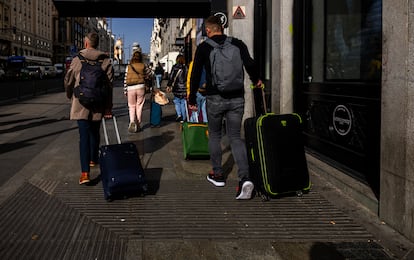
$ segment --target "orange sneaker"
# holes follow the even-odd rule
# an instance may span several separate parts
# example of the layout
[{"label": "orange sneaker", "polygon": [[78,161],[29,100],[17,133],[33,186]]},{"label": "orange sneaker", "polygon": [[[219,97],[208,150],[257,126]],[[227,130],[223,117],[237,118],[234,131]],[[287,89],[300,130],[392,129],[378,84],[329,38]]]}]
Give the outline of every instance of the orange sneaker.
[{"label": "orange sneaker", "polygon": [[90,182],[89,175],[89,173],[87,172],[82,172],[80,177],[79,182],[80,185],[83,184]]}]

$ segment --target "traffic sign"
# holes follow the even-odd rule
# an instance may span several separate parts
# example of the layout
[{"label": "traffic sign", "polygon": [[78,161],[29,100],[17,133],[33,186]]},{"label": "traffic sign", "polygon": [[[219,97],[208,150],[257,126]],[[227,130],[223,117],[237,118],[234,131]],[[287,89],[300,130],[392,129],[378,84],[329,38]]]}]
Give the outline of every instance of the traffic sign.
[{"label": "traffic sign", "polygon": [[233,14],[233,18],[236,19],[242,19],[246,17],[245,12],[245,7],[243,6],[237,6],[234,11]]}]

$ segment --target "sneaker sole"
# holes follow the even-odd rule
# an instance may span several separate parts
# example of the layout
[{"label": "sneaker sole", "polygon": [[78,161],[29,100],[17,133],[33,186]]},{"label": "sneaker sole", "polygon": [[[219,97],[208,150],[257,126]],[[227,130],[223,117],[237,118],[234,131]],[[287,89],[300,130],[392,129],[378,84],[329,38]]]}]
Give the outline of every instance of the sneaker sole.
[{"label": "sneaker sole", "polygon": [[251,197],[254,187],[253,183],[249,181],[247,181],[243,183],[241,193],[235,198],[238,200],[246,200],[251,199]]},{"label": "sneaker sole", "polygon": [[87,183],[91,182],[89,181],[91,180],[85,180],[81,182],[78,183],[81,185]]},{"label": "sneaker sole", "polygon": [[207,180],[211,183],[217,187],[223,187],[225,186],[225,182],[218,182],[211,179],[207,176]]}]

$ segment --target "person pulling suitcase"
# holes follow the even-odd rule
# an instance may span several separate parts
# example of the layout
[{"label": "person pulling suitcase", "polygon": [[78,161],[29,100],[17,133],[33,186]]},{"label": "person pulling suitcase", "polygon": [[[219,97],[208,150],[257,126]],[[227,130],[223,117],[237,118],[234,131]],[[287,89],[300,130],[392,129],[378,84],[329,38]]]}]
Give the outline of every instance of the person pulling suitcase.
[{"label": "person pulling suitcase", "polygon": [[[259,76],[259,72],[258,67],[255,62],[251,57],[247,47],[243,41],[233,37],[229,37],[223,33],[223,27],[220,18],[214,15],[209,17],[205,21],[205,28],[208,39],[202,43],[197,47],[193,63],[190,86],[189,105],[190,110],[197,110],[196,95],[198,91],[203,68],[206,70],[206,107],[208,120],[209,142],[210,160],[212,165],[212,169],[207,176],[207,181],[218,187],[223,187],[226,183],[226,179],[224,175],[222,163],[222,149],[221,144],[223,120],[226,119],[226,133],[229,138],[232,154],[238,167],[238,175],[239,183],[236,195],[237,200],[251,199],[252,193],[254,189],[254,185],[250,178],[249,168],[245,144],[241,137],[241,128],[244,111],[244,66],[251,80],[255,86],[261,86],[262,82]],[[222,48],[225,53],[220,53]],[[227,56],[232,58],[227,60]]]}]

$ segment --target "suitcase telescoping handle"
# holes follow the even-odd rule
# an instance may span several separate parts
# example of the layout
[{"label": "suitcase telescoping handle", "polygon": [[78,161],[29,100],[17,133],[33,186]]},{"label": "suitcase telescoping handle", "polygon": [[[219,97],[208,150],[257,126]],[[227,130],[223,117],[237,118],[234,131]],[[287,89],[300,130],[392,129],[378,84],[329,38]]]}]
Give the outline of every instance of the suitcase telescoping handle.
[{"label": "suitcase telescoping handle", "polygon": [[187,100],[183,101],[185,102],[186,113],[186,117],[188,122],[197,123],[199,123],[198,116],[198,112],[199,111],[201,111],[201,108],[199,108],[198,107],[198,111],[195,111],[191,111],[192,116],[191,117],[190,119],[189,113],[189,109],[188,105]]},{"label": "suitcase telescoping handle", "polygon": [[[109,145],[109,140],[106,125],[106,121],[104,117],[102,117],[102,124],[104,133],[105,141],[106,145]],[[113,120],[114,128],[115,130],[118,143],[119,144],[121,144],[121,141],[119,132],[117,122],[115,115],[112,116]]]},{"label": "suitcase telescoping handle", "polygon": [[258,116],[266,114],[267,110],[265,97],[264,88],[264,84],[262,84],[260,88],[258,87],[254,87],[253,83],[251,86],[251,87],[253,91],[253,97],[255,109],[255,113],[257,117]]}]

